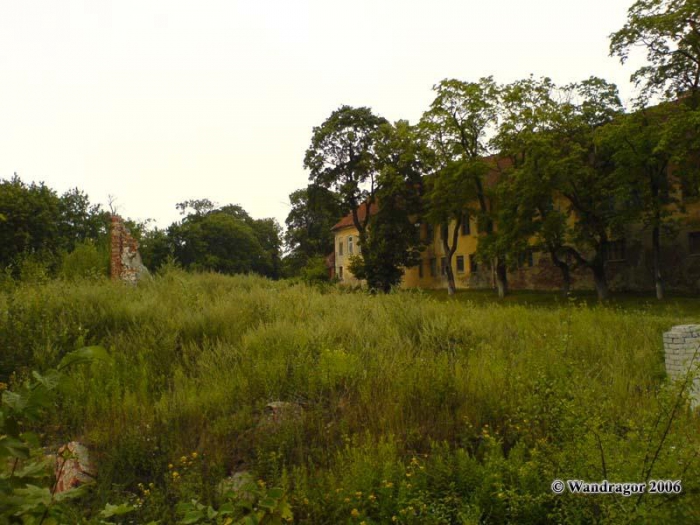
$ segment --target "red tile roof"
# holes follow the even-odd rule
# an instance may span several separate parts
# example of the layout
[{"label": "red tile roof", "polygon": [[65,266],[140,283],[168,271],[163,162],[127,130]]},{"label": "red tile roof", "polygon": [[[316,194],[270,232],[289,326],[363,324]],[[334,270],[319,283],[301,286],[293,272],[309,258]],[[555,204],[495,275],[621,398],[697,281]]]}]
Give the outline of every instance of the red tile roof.
[{"label": "red tile roof", "polygon": [[[352,213],[349,213],[344,217],[332,227],[332,230],[335,230],[354,226],[353,218]],[[361,222],[365,220],[367,207],[365,202],[358,207],[358,218]],[[378,206],[375,200],[370,206],[370,216],[375,215],[378,210]]]}]

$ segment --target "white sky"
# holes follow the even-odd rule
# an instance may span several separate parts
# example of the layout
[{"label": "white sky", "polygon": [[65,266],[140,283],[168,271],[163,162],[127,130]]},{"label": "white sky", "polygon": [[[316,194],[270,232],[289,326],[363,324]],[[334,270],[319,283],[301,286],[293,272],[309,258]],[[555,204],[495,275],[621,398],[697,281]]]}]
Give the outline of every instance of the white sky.
[{"label": "white sky", "polygon": [[491,74],[500,82],[509,82],[533,73],[563,83],[598,75],[618,84],[625,100],[634,94],[628,80],[632,69],[608,57],[608,35],[623,26],[631,0],[394,0],[215,0],[123,0],[113,1],[4,0],[0,5],[0,178],[9,178],[16,171],[24,181],[43,181],[60,193],[75,185],[88,193],[93,201],[105,204],[109,194],[116,196],[120,214],[137,219],[154,218],[160,227],[180,218],[174,204],[188,198],[209,198],[219,204],[239,203],[254,217],[275,217],[283,226],[288,210],[288,194],[307,184],[308,175],[301,166],[313,127],[320,124],[341,104],[365,105],[392,121],[403,118],[416,122],[432,100],[431,86],[445,77],[472,80]]}]

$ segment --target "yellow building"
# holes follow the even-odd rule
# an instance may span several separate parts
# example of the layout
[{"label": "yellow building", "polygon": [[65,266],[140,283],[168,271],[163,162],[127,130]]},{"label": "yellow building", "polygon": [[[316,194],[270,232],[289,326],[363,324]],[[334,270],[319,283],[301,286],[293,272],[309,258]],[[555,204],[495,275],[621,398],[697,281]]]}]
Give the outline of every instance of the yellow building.
[{"label": "yellow building", "polygon": [[[440,288],[448,286],[445,269],[446,261],[439,230],[424,223],[421,227],[421,237],[428,244],[422,254],[420,266],[405,269],[401,285],[405,287]],[[492,282],[490,270],[481,268],[474,256],[477,245],[476,221],[465,216],[460,233],[458,246],[452,260],[452,265],[457,287],[470,288],[470,282],[477,280],[480,285],[475,287],[484,287],[483,281]],[[335,267],[334,274],[343,283],[353,285],[361,284],[349,270],[350,258],[361,253],[358,244],[359,233],[353,223],[352,215],[348,214],[332,228],[335,234]],[[454,232],[454,224],[450,224],[449,236]]]},{"label": "yellow building", "polygon": [[[350,213],[333,226],[335,240],[334,267],[333,275],[337,277],[342,283],[353,285],[359,285],[360,281],[353,275],[349,268],[351,258],[361,253],[358,241],[359,239],[359,234],[357,229],[354,225],[352,214]],[[358,220],[364,221],[367,211],[366,206],[362,205],[358,209]],[[372,204],[369,211],[372,216],[377,210],[376,204]]]},{"label": "yellow building", "polygon": [[[700,292],[700,194],[676,187],[675,195],[685,210],[676,209],[680,224],[676,237],[663,236],[662,241],[662,267],[666,289],[689,292]],[[654,287],[651,241],[651,233],[638,225],[631,225],[623,236],[610,242],[606,255],[606,273],[611,290],[652,291]],[[495,276],[491,267],[480,264],[475,257],[479,235],[475,219],[464,216],[456,250],[452,260],[452,268],[457,288],[469,288],[482,289],[495,287]],[[446,261],[439,229],[430,225],[421,224],[421,236],[427,246],[423,252],[419,266],[405,269],[401,287],[447,288]],[[551,261],[548,253],[529,252],[522,257],[517,269],[508,271],[509,286],[513,289],[557,290],[562,286],[561,272]],[[334,274],[343,284],[361,285],[349,269],[350,259],[360,253],[358,232],[353,223],[352,214],[348,214],[333,227],[335,238],[335,261]],[[593,289],[594,285],[590,270],[578,267],[571,272],[573,289]],[[357,210],[361,222],[364,218],[364,204]],[[448,238],[452,239],[455,223],[449,225]],[[376,213],[376,206],[372,205],[370,214]]]}]

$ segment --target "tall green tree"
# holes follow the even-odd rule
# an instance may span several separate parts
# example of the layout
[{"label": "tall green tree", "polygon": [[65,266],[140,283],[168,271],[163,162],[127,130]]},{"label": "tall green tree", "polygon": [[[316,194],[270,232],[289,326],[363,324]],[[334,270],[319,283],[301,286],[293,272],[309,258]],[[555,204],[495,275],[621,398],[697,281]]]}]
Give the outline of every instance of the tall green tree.
[{"label": "tall green tree", "polygon": [[581,265],[591,271],[599,299],[608,299],[609,292],[605,269],[605,255],[612,238],[620,235],[629,221],[628,209],[620,203],[629,202],[631,188],[615,171],[611,150],[598,146],[595,139],[596,130],[622,114],[622,108],[616,86],[601,79],[593,77],[585,81],[567,86],[563,91],[564,97],[552,119],[552,130],[547,135],[551,155],[544,169],[555,193],[566,200],[566,244],[563,249]]},{"label": "tall green tree", "polygon": [[657,299],[664,299],[664,284],[662,262],[661,237],[675,235],[678,229],[678,219],[670,206],[680,204],[672,191],[669,170],[673,154],[671,148],[665,147],[664,136],[667,126],[672,125],[673,115],[677,109],[674,105],[665,104],[654,108],[643,109],[627,115],[621,116],[598,130],[597,141],[600,146],[611,150],[615,168],[615,175],[629,187],[630,199],[624,204],[628,211],[628,221],[637,222],[650,232],[652,249],[652,265]]},{"label": "tall green tree", "polygon": [[[365,244],[367,226],[370,219],[370,209],[376,198],[379,174],[375,149],[378,127],[387,123],[386,119],[373,114],[369,107],[354,108],[349,106],[342,106],[318,127],[314,127],[310,146],[305,153],[304,166],[310,173],[309,179],[313,184],[336,191],[341,198],[344,212],[352,214],[353,224],[358,231],[360,248]],[[364,217],[361,221],[358,211],[361,204],[365,209]]]},{"label": "tall green tree", "polygon": [[139,244],[139,251],[144,265],[152,271],[156,270],[170,259],[175,257],[173,244],[168,235],[168,230],[155,227],[145,231],[141,237]]},{"label": "tall green tree", "polygon": [[78,244],[88,240],[99,241],[104,245],[109,232],[110,216],[99,204],[92,204],[87,194],[76,187],[62,194],[59,203],[59,210],[61,218],[59,225],[59,234],[62,239],[64,249],[70,251]]},{"label": "tall green tree", "polygon": [[386,123],[378,128],[375,148],[379,168],[377,198],[379,206],[377,213],[370,218],[365,244],[360,254],[351,261],[350,269],[357,278],[366,279],[370,289],[387,292],[400,283],[405,268],[419,264],[422,247],[419,228],[422,215],[423,178],[425,153],[413,127],[406,121],[398,121],[393,125]]},{"label": "tall green tree", "polygon": [[0,243],[0,266],[7,266],[17,262],[21,257],[31,254],[43,255],[45,259],[58,253],[65,243],[60,235],[62,222],[61,211],[61,200],[54,191],[42,183],[25,183],[15,174],[10,180],[0,180]]},{"label": "tall green tree", "polygon": [[294,274],[298,273],[311,259],[325,256],[334,251],[334,235],[331,229],[336,222],[343,216],[343,207],[338,194],[326,188],[311,183],[307,187],[294,191],[289,197],[291,209],[286,219],[286,231],[284,235],[284,240],[286,247],[289,252],[285,259]]},{"label": "tall green tree", "polygon": [[636,85],[642,87],[640,98],[641,105],[645,105],[650,98],[659,94],[670,100],[687,93],[693,101],[694,107],[698,107],[700,83],[700,0],[638,0],[630,8],[625,26],[611,35],[610,46],[610,54],[620,58],[622,63],[627,62],[631,50],[635,48],[644,48],[648,63],[635,71],[631,78]]},{"label": "tall green tree", "polygon": [[562,273],[562,292],[567,293],[571,285],[570,268],[562,254],[563,234],[566,222],[565,216],[555,209],[551,182],[545,167],[555,153],[548,140],[552,125],[552,116],[556,113],[558,89],[549,78],[537,79],[530,77],[505,86],[500,90],[499,107],[500,118],[498,130],[491,142],[492,148],[499,152],[496,219],[498,227],[479,241],[479,249],[482,259],[493,259],[499,256],[505,259],[509,268],[517,267],[529,251],[543,251],[548,254],[553,263]]},{"label": "tall green tree", "polygon": [[[483,158],[488,154],[488,133],[495,127],[497,120],[498,87],[490,76],[475,82],[465,82],[453,79],[442,81],[433,87],[436,95],[428,111],[423,114],[420,124],[423,139],[432,152],[432,164],[426,191],[426,218],[439,226],[447,264],[448,294],[453,295],[456,289],[452,265],[452,258],[457,248],[460,226],[466,211],[477,217],[487,233],[493,232],[494,228],[488,185],[486,179],[490,169]],[[505,260],[501,256],[495,260],[499,297],[507,295],[507,277]],[[450,240],[448,231],[451,222],[456,225]],[[469,210],[470,202],[476,202],[475,209]]]},{"label": "tall green tree", "polygon": [[225,273],[244,273],[260,271],[265,255],[251,228],[243,222],[229,215],[218,213],[211,213],[196,220],[186,221],[172,233],[176,240],[175,253],[177,258],[184,266],[197,270],[207,270]]},{"label": "tall green tree", "polygon": [[175,223],[167,229],[168,246],[163,246],[163,240],[159,234],[147,239],[162,258],[163,253],[172,254],[184,267],[199,270],[208,270],[226,273],[245,273],[254,272],[272,278],[279,278],[281,271],[280,254],[281,248],[280,229],[274,219],[254,219],[239,205],[229,205],[214,209],[215,205],[207,199],[183,202],[176,206],[184,212],[191,210],[180,223]]}]

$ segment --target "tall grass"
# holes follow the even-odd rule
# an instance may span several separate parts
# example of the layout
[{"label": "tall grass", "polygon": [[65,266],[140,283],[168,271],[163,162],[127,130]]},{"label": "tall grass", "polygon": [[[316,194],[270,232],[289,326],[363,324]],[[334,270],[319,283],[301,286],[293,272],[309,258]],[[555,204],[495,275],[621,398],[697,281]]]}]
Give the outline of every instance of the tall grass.
[{"label": "tall grass", "polygon": [[[43,429],[49,442],[78,438],[88,443],[97,454],[101,472],[93,502],[83,502],[87,511],[136,491],[136,484],[152,482],[167,495],[173,463],[196,450],[201,457],[191,495],[212,500],[217,482],[234,472],[244,470],[288,490],[297,521],[308,523],[479,523],[525,523],[657,520],[671,522],[700,516],[697,450],[700,446],[698,418],[686,409],[676,413],[651,472],[652,478],[683,479],[684,493],[674,498],[553,495],[548,487],[554,478],[640,482],[659,443],[678,393],[665,379],[661,334],[674,325],[699,320],[662,308],[604,307],[568,304],[553,308],[440,301],[420,292],[375,296],[246,276],[192,275],[173,269],[134,288],[106,281],[58,281],[17,287],[0,295],[0,380],[53,366],[65,352],[86,344],[103,344],[112,360],[76,370],[57,410],[47,416]],[[264,406],[275,399],[297,403],[303,410],[278,423],[269,423]],[[141,518],[173,516],[173,501],[163,498],[144,501]]]}]

